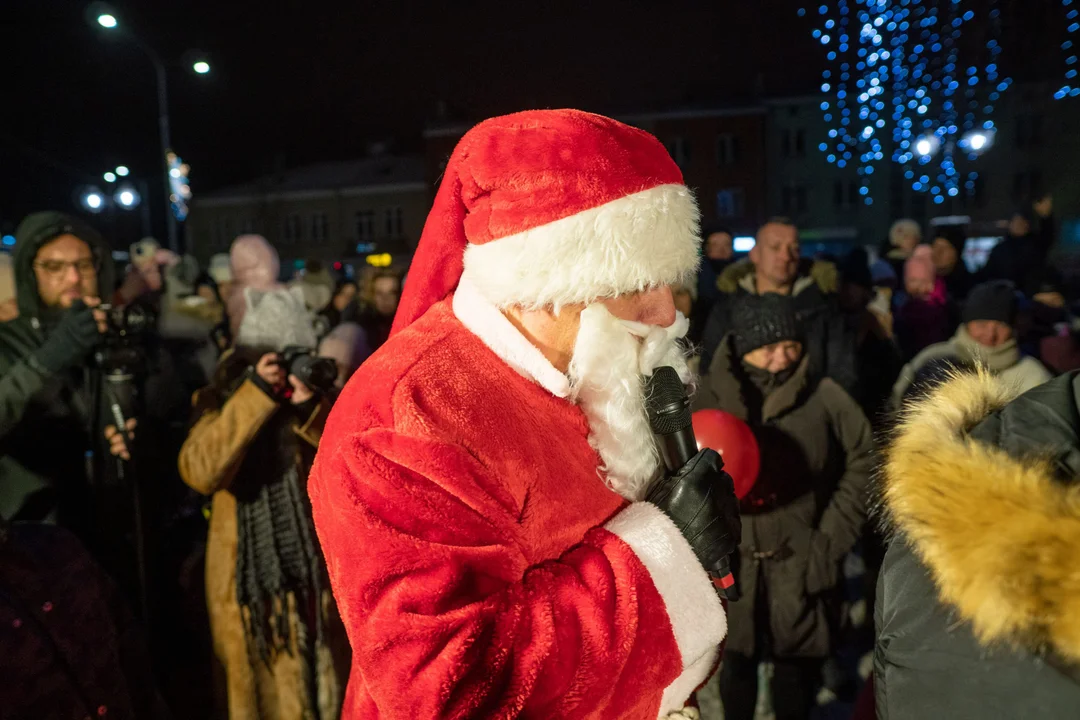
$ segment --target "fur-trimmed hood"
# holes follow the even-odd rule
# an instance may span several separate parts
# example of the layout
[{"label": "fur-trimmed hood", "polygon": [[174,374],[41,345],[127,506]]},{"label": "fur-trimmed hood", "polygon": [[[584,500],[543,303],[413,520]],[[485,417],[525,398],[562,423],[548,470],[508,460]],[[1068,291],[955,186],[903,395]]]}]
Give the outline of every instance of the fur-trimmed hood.
[{"label": "fur-trimmed hood", "polygon": [[[798,274],[792,294],[797,295],[808,287],[816,285],[823,294],[833,294],[839,289],[839,274],[836,266],[833,262],[805,259],[800,260]],[[753,282],[755,267],[753,262],[748,257],[727,265],[717,280],[717,287],[721,292],[729,294],[736,292],[740,286],[751,292],[755,292]]]},{"label": "fur-trimmed hood", "polygon": [[955,608],[984,646],[1000,643],[1059,658],[1072,665],[1080,663],[1080,480],[1080,376],[1064,375],[1018,397],[1008,384],[984,370],[971,374],[956,374],[907,410],[886,453],[881,490],[887,523],[904,538],[931,572],[941,600]]}]

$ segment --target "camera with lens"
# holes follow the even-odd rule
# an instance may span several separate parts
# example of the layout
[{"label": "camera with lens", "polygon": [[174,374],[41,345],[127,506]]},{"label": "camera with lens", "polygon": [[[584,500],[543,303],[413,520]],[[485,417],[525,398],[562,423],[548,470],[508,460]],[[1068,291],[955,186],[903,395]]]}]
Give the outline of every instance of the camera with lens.
[{"label": "camera with lens", "polygon": [[106,321],[105,344],[109,346],[128,346],[134,344],[140,344],[146,336],[153,332],[157,324],[157,316],[153,309],[147,305],[138,303],[123,306],[103,304],[99,307],[105,313]]},{"label": "camera with lens", "polygon": [[281,354],[282,359],[281,363],[288,373],[294,376],[315,392],[326,394],[332,393],[335,387],[338,371],[336,364],[333,359],[318,357],[312,349],[300,346],[288,346]]}]

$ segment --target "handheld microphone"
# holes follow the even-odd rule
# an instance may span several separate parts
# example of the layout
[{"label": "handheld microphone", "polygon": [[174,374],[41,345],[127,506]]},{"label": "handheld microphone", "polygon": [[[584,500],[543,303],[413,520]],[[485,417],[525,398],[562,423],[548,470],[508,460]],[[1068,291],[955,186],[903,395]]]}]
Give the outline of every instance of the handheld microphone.
[{"label": "handheld microphone", "polygon": [[[663,366],[655,369],[652,375],[646,382],[647,413],[665,467],[670,473],[678,470],[697,454],[698,448],[693,430],[689,399],[684,386],[675,369],[669,366]],[[729,557],[725,556],[709,571],[714,584],[728,601],[737,601],[740,595],[731,570]]]}]

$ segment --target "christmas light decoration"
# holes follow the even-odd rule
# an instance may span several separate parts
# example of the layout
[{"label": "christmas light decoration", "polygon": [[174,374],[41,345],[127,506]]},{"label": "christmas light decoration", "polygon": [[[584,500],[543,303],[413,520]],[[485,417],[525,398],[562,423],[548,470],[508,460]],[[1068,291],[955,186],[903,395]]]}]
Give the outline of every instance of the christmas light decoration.
[{"label": "christmas light decoration", "polygon": [[170,188],[170,201],[172,212],[177,220],[184,221],[188,214],[188,202],[192,195],[188,182],[189,166],[183,162],[176,154],[170,151],[167,155],[167,161],[169,170],[168,177]]},{"label": "christmas light decoration", "polygon": [[[853,164],[860,179],[860,193],[867,205],[873,202],[869,181],[886,156],[885,142],[890,140],[890,159],[904,167],[904,176],[914,190],[928,193],[936,204],[961,193],[961,186],[973,192],[977,173],[969,166],[992,145],[994,105],[1012,81],[999,75],[1000,13],[995,0],[976,4],[975,0],[835,0],[817,7],[818,26],[812,34],[827,50],[821,90],[827,94],[820,106],[829,129],[827,141],[818,145],[828,161],[842,167]],[[976,11],[968,6],[984,9],[979,25],[986,30],[985,48],[962,43],[964,27],[976,22]],[[967,165],[965,175],[957,162]]]},{"label": "christmas light decoration", "polygon": [[1062,44],[1061,48],[1065,57],[1065,81],[1061,88],[1055,92],[1054,97],[1059,100],[1068,97],[1080,96],[1080,85],[1077,81],[1078,69],[1078,61],[1076,45],[1077,32],[1080,31],[1080,11],[1074,5],[1074,0],[1062,0],[1062,5],[1065,10],[1065,17],[1067,25],[1066,30],[1068,37]]}]

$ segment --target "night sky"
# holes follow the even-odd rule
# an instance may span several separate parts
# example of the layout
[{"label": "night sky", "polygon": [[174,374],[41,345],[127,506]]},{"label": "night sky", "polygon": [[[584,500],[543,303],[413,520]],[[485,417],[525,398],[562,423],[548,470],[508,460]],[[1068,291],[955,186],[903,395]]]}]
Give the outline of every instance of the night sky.
[{"label": "night sky", "polygon": [[[173,147],[191,166],[194,194],[311,161],[362,156],[372,140],[390,140],[399,151],[420,150],[422,127],[436,120],[438,106],[445,104],[451,120],[468,121],[525,108],[570,106],[610,113],[739,103],[757,96],[812,93],[820,81],[820,47],[808,34],[814,18],[796,16],[800,0],[600,0],[534,3],[488,0],[434,3],[376,0],[305,2],[234,0],[116,0],[112,3],[123,26],[132,28],[168,61]],[[158,152],[155,87],[150,62],[132,45],[86,22],[82,13],[88,3],[69,0],[3,0],[0,59],[0,230],[7,231],[25,212],[50,206],[71,211],[75,187],[122,162],[138,174],[156,177]],[[209,76],[196,76],[182,61],[189,49],[205,50],[214,69]],[[160,207],[154,206],[155,225],[161,227]]]}]

